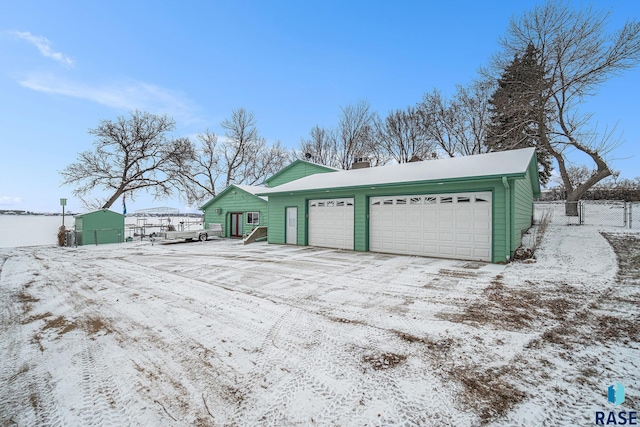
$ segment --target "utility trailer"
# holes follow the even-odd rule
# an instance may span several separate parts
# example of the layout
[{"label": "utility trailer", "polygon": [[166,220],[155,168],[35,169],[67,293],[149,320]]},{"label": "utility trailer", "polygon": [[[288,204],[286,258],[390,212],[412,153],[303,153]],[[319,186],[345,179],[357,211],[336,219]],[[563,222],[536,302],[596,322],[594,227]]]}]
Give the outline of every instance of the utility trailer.
[{"label": "utility trailer", "polygon": [[208,229],[191,230],[179,231],[165,231],[158,234],[165,239],[170,240],[174,240],[183,239],[188,241],[195,240],[203,241],[207,241],[210,236],[221,237],[222,233],[222,228],[221,224],[210,224],[210,228]]}]

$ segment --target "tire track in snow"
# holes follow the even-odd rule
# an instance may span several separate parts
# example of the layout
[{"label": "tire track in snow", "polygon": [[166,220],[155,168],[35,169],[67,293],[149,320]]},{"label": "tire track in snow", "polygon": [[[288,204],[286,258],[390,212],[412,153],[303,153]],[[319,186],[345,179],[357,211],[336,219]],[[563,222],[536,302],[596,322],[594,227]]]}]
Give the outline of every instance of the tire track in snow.
[{"label": "tire track in snow", "polygon": [[121,385],[117,385],[111,372],[113,367],[107,365],[106,361],[110,358],[103,353],[102,346],[98,342],[83,338],[82,351],[80,355],[82,377],[80,386],[83,391],[81,414],[84,425],[101,425],[105,426],[126,425],[134,425],[133,421],[130,416],[127,403],[132,399]]},{"label": "tire track in snow", "polygon": [[31,296],[30,290],[43,280],[36,276],[40,262],[30,249],[12,251],[10,256],[3,259],[0,275],[0,300],[3,337],[0,349],[0,358],[2,365],[0,373],[0,420],[3,425],[65,425],[66,421],[60,409],[55,388],[56,382],[47,369],[46,365],[49,359],[49,355],[40,344],[34,341],[35,334],[39,333],[43,323],[42,318],[32,318],[32,311],[41,301]]}]

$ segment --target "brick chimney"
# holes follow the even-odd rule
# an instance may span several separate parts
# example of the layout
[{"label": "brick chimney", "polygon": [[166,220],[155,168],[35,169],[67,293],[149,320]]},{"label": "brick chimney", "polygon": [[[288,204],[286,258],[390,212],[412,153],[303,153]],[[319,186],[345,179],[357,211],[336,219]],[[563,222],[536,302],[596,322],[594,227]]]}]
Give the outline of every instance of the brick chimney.
[{"label": "brick chimney", "polygon": [[370,163],[368,158],[362,157],[357,157],[352,165],[352,169],[359,169],[368,168],[370,167]]}]

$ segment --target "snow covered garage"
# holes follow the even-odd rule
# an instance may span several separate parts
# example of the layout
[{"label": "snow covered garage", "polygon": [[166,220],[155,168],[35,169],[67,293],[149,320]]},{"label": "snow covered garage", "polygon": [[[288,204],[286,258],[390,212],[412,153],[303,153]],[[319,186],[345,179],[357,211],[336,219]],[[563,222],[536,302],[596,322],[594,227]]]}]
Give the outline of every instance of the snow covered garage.
[{"label": "snow covered garage", "polygon": [[521,243],[522,235],[532,224],[534,198],[539,196],[540,190],[536,156],[533,148],[510,151],[351,170],[305,177],[259,193],[269,197],[269,242],[388,253],[495,262],[502,262],[510,259]]}]

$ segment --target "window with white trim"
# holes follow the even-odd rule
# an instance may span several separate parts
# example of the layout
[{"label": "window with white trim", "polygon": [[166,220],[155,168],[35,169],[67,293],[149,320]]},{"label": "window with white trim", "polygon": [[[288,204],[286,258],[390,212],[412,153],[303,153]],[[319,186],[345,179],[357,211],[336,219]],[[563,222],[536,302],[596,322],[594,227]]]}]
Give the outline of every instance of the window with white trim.
[{"label": "window with white trim", "polygon": [[255,225],[259,224],[259,212],[247,212],[247,216],[246,214],[247,219],[246,223],[248,224]]}]

